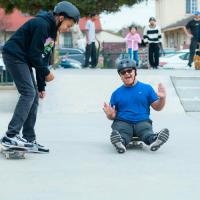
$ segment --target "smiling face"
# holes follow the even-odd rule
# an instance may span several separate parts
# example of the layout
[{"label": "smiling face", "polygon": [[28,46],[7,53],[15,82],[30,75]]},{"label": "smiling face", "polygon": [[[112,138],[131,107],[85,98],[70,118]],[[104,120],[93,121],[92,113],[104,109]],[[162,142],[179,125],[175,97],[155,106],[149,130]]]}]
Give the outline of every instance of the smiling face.
[{"label": "smiling face", "polygon": [[134,85],[136,78],[135,70],[131,68],[126,68],[128,69],[125,69],[119,72],[119,74],[121,78],[122,82],[123,80],[124,85],[128,87],[129,86],[130,86]]},{"label": "smiling face", "polygon": [[59,20],[61,24],[60,25],[58,29],[59,33],[64,33],[69,31],[70,29],[74,24],[74,20],[72,19],[65,18],[62,16],[60,16]]}]

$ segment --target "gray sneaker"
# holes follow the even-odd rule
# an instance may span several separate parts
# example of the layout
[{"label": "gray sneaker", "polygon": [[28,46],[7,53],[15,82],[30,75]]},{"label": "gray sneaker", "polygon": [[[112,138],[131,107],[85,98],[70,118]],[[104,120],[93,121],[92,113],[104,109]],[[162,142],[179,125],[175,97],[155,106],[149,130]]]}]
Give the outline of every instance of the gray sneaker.
[{"label": "gray sneaker", "polygon": [[33,146],[33,144],[28,142],[26,142],[28,141],[22,138],[18,135],[17,135],[13,137],[9,137],[6,135],[1,139],[1,143],[3,146],[10,147],[21,147],[25,148],[29,149],[27,148],[32,148]]},{"label": "gray sneaker", "polygon": [[160,147],[161,146],[168,140],[169,136],[169,130],[165,128],[166,129],[163,129],[159,132],[156,140],[154,140],[156,141],[152,143],[150,149],[151,151],[155,151],[159,149]]},{"label": "gray sneaker", "polygon": [[119,132],[115,130],[113,130],[110,137],[111,142],[114,146],[116,149],[118,153],[124,153],[126,152],[126,148],[123,143],[123,140]]}]

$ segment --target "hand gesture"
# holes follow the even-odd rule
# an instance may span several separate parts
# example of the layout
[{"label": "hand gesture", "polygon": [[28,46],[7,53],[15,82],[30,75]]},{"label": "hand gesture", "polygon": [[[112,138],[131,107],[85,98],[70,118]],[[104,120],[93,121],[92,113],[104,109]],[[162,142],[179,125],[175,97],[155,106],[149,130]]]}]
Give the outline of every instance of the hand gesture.
[{"label": "hand gesture", "polygon": [[109,119],[114,119],[116,115],[116,112],[115,107],[113,107],[109,104],[105,102],[104,105],[103,109],[105,113]]},{"label": "hand gesture", "polygon": [[166,96],[166,91],[164,85],[161,83],[159,83],[158,86],[158,92],[157,93],[158,97],[163,98],[167,97]]}]

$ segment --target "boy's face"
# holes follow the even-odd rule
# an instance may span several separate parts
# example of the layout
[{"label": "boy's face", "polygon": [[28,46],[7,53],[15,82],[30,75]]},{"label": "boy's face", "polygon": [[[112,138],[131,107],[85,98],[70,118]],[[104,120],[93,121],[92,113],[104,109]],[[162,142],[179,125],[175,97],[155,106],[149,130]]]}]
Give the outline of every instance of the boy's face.
[{"label": "boy's face", "polygon": [[135,70],[131,68],[126,68],[128,69],[123,69],[125,70],[120,71],[119,76],[120,74],[121,79],[125,86],[132,86],[134,84],[135,80]]},{"label": "boy's face", "polygon": [[62,23],[61,24],[58,29],[59,32],[62,33],[68,32],[70,29],[74,24],[74,20],[72,19],[63,19]]},{"label": "boy's face", "polygon": [[156,21],[152,20],[149,21],[151,22],[149,22],[151,26],[155,26],[156,25]]},{"label": "boy's face", "polygon": [[97,20],[96,19],[96,15],[94,16],[92,16],[91,19],[93,21]]}]

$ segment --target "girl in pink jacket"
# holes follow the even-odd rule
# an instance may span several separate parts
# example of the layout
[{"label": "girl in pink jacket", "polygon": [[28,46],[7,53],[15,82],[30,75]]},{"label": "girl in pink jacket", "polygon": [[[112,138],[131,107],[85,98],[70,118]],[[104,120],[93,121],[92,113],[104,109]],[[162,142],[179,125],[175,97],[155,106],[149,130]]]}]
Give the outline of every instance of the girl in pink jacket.
[{"label": "girl in pink jacket", "polygon": [[137,32],[137,27],[133,26],[130,26],[129,29],[129,33],[126,35],[125,39],[127,43],[128,52],[130,56],[130,59],[135,61],[136,65],[137,66],[138,66],[139,60],[138,53],[139,45],[137,45],[141,43],[141,38],[139,34]]}]

